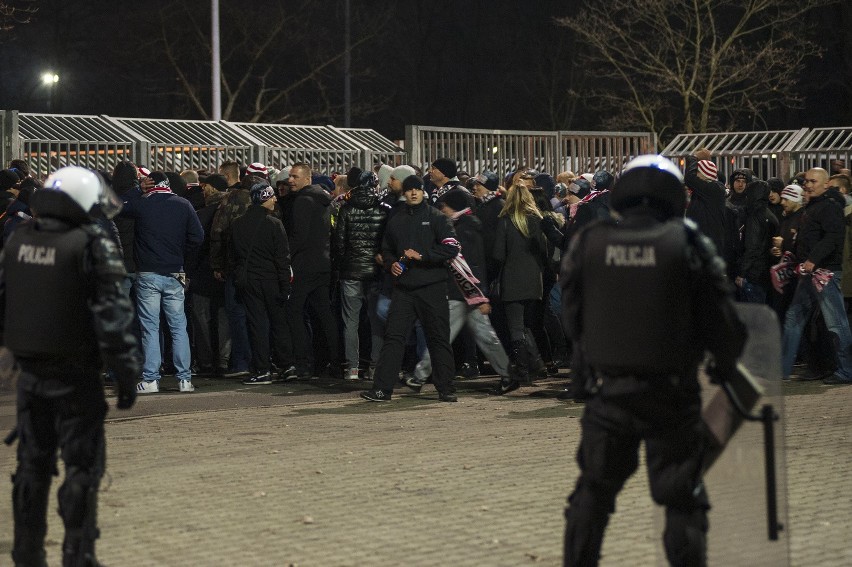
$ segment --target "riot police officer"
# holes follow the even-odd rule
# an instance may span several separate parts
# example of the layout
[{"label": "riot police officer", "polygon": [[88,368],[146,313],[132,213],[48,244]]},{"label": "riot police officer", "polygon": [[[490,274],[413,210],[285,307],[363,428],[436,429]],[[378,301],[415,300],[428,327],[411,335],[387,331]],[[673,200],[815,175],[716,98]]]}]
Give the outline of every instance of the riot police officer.
[{"label": "riot police officer", "polygon": [[105,463],[104,420],[107,411],[100,371],[104,363],[114,371],[118,390],[118,408],[131,408],[141,367],[138,344],[130,330],[133,308],[120,286],[125,273],[122,258],[113,240],[96,222],[98,218],[112,218],[121,205],[97,173],[78,167],[66,167],[55,172],[30,200],[36,219],[18,226],[0,256],[0,302],[3,342],[15,355],[20,371],[17,383],[17,469],[13,476],[14,562],[16,566],[46,566],[44,544],[47,527],[46,516],[51,476],[56,473],[57,450],[61,451],[67,474],[57,494],[65,531],[62,553],[64,567],[98,565],[95,555],[97,494]]},{"label": "riot police officer", "polygon": [[611,192],[610,205],[621,217],[591,223],[577,234],[562,265],[563,315],[575,347],[575,372],[579,372],[590,395],[582,421],[582,437],[576,458],[581,472],[565,513],[564,566],[597,565],[606,526],[621,487],[637,468],[639,443],[645,440],[649,481],[653,500],[666,507],[665,550],[672,565],[701,565],[705,564],[708,499],[701,480],[704,439],[697,369],[707,350],[714,356],[718,377],[732,371],[745,342],[745,328],[735,314],[723,264],[710,241],[688,220],[683,219],[685,196],[682,174],[672,162],[660,156],[640,156],[629,163]]}]

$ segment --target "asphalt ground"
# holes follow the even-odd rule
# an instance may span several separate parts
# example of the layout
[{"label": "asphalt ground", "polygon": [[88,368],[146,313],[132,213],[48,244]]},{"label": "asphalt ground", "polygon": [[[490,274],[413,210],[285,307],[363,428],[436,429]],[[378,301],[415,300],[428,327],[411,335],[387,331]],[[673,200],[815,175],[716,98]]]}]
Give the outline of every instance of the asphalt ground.
[{"label": "asphalt ground", "polygon": [[[235,379],[195,377],[196,393],[179,394],[174,378],[163,377],[161,393],[140,397],[131,411],[110,410],[106,427],[108,463],[100,494],[98,556],[109,566],[242,565],[298,566],[421,565],[501,566],[561,564],[564,501],[577,477],[576,454],[583,405],[554,399],[566,374],[497,398],[485,393],[496,377],[457,382],[459,403],[440,403],[431,385],[417,395],[401,385],[390,403],[368,403],[356,395],[370,383],[321,380],[247,387]],[[766,542],[758,426],[742,431],[731,462],[707,475],[712,508],[708,556],[710,565],[852,565],[852,499],[846,478],[852,464],[852,387],[789,381],[776,405],[787,410],[778,436],[786,452],[779,455],[780,477],[788,482],[779,506],[784,526],[779,542]],[[643,465],[621,492],[603,547],[602,565],[665,565],[660,549],[661,515],[650,499]],[[10,489],[0,499],[0,565],[10,564],[12,533]],[[56,511],[55,480],[49,512],[48,555],[51,565],[58,565],[63,529]],[[0,428],[7,431],[14,422],[14,394],[0,392]],[[14,448],[0,447],[0,471],[11,474],[15,465]]]}]

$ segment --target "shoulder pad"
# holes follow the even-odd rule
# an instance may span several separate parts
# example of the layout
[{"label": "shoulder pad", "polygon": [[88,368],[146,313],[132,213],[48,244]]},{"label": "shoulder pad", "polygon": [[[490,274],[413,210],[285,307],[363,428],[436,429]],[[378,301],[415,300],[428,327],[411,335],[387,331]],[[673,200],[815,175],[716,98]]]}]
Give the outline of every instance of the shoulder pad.
[{"label": "shoulder pad", "polygon": [[114,278],[118,280],[126,276],[126,273],[122,256],[116,243],[106,233],[102,228],[97,227],[101,234],[91,236],[90,245],[93,267],[100,276],[105,276]]}]

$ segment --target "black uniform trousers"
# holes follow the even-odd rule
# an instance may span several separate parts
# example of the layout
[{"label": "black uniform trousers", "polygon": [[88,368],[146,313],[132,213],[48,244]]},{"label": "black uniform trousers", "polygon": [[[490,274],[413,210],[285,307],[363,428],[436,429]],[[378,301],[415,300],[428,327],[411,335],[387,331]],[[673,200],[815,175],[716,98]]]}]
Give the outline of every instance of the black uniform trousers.
[{"label": "black uniform trousers", "polygon": [[326,343],[328,350],[325,360],[333,365],[339,363],[338,350],[338,343],[337,316],[331,313],[330,300],[330,273],[317,273],[296,274],[293,280],[291,294],[287,304],[287,317],[292,343],[292,357],[298,370],[309,370],[311,345],[306,325],[304,312],[306,305],[313,311]]},{"label": "black uniform trousers", "polygon": [[40,564],[47,527],[46,517],[51,476],[57,474],[57,451],[61,452],[66,474],[58,493],[60,514],[63,519],[65,530],[64,554],[73,556],[89,553],[94,557],[94,542],[98,535],[96,524],[97,491],[105,466],[104,419],[108,409],[98,368],[67,361],[40,361],[20,359],[21,371],[17,387],[18,464],[13,479],[13,511],[15,523],[13,558],[21,564]]},{"label": "black uniform trousers", "polygon": [[423,328],[432,362],[432,380],[437,390],[442,393],[450,393],[452,389],[452,381],[455,371],[453,354],[450,344],[449,309],[446,280],[414,289],[394,288],[387,320],[384,341],[374,374],[374,389],[381,390],[390,395],[398,378],[404,356],[406,340],[418,318]]},{"label": "black uniform trousers", "polygon": [[286,312],[287,297],[280,289],[278,280],[250,279],[240,293],[246,310],[247,328],[251,349],[253,369],[259,374],[270,371],[270,359],[283,369],[289,358],[288,353],[290,336]]},{"label": "black uniform trousers", "polygon": [[656,503],[666,507],[665,548],[670,565],[704,565],[706,550],[705,536],[708,526],[706,516],[709,505],[701,477],[702,460],[705,447],[705,436],[700,414],[701,406],[699,386],[694,378],[681,380],[660,377],[649,382],[626,377],[598,379],[598,391],[587,402],[582,421],[582,436],[577,456],[581,474],[565,512],[564,566],[597,566],[604,533],[610,514],[614,512],[616,497],[626,481],[637,470],[639,445],[644,440],[646,447],[648,475],[652,497]]}]

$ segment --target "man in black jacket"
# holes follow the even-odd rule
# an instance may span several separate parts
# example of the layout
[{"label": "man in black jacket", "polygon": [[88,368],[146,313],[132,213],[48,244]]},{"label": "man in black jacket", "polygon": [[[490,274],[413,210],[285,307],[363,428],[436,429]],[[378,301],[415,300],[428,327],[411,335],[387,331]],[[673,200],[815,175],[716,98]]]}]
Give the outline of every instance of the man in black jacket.
[{"label": "man in black jacket", "polygon": [[[436,203],[444,215],[451,220],[461,247],[459,258],[463,258],[472,275],[477,279],[478,283],[473,282],[462,270],[454,269],[449,270],[448,291],[450,330],[450,343],[456,338],[465,326],[470,330],[475,341],[494,370],[500,377],[500,383],[492,393],[500,395],[518,388],[520,383],[510,376],[508,357],[490,322],[491,305],[484,292],[488,288],[482,232],[482,222],[473,214],[474,198],[466,189],[456,188],[442,195]],[[407,380],[406,384],[417,392],[432,372],[431,358],[428,350],[416,367],[415,376],[419,381]]]},{"label": "man in black jacket", "polygon": [[458,254],[459,247],[454,230],[445,216],[425,202],[422,180],[415,176],[404,179],[403,186],[406,199],[405,210],[394,216],[388,223],[382,242],[382,256],[385,267],[396,278],[383,346],[374,375],[373,389],[361,393],[361,397],[370,401],[390,401],[402,360],[406,338],[417,318],[422,323],[433,362],[433,381],[438,392],[440,401],[457,402],[452,385],[454,362],[449,340],[449,310],[447,300],[447,262]]},{"label": "man in black jacket", "polygon": [[252,351],[252,365],[257,373],[243,380],[243,384],[272,384],[272,376],[270,369],[270,342],[273,346],[272,360],[282,367],[288,356],[289,335],[285,308],[290,289],[290,263],[288,239],[281,221],[272,214],[276,199],[274,189],[264,182],[253,185],[250,191],[252,203],[244,215],[233,222],[229,253],[229,265],[234,267],[235,284],[241,294],[246,309],[248,333]]},{"label": "man in black jacket", "polygon": [[778,233],[778,220],[768,208],[769,200],[769,185],[764,181],[757,179],[749,184],[745,191],[746,198],[745,213],[742,241],[743,253],[739,260],[735,282],[738,289],[738,299],[745,302],[756,303],[765,303],[771,286],[769,269],[773,259],[771,255],[772,240]]},{"label": "man in black jacket", "polygon": [[785,378],[791,374],[805,325],[817,307],[821,310],[828,330],[833,336],[832,344],[835,348],[837,368],[833,376],[822,381],[827,384],[852,384],[852,337],[840,287],[845,229],[843,213],[844,199],[837,191],[828,191],[828,172],[821,168],[813,168],[806,173],[805,190],[809,196],[797,237],[796,258],[800,263],[798,280],[792,301],[785,315],[783,338],[783,370]]},{"label": "man in black jacket", "polygon": [[310,166],[304,163],[296,163],[291,167],[289,179],[290,190],[294,195],[290,207],[285,208],[284,224],[289,240],[293,278],[291,294],[287,304],[287,314],[295,365],[291,375],[284,377],[308,378],[312,376],[309,359],[310,343],[304,319],[305,305],[309,304],[314,312],[319,329],[325,339],[328,350],[326,356],[332,378],[339,375],[337,320],[330,308],[330,263],[331,195],[318,185],[311,185],[312,173]]},{"label": "man in black jacket", "polygon": [[381,204],[377,193],[378,179],[374,172],[363,172],[339,212],[333,236],[333,263],[339,273],[346,359],[349,368],[344,378],[350,380],[359,380],[359,326],[361,310],[365,300],[372,339],[371,346],[371,362],[374,368],[382,346],[383,326],[377,315],[376,309],[381,286],[381,273],[376,257],[379,252],[390,206]]},{"label": "man in black jacket", "polygon": [[721,254],[724,248],[725,208],[725,189],[723,184],[716,179],[718,168],[710,159],[711,155],[710,151],[705,148],[701,148],[692,155],[686,157],[686,166],[684,176],[686,186],[690,192],[690,198],[686,212],[686,217],[692,219],[703,233],[710,238],[716,247],[717,251]]}]

